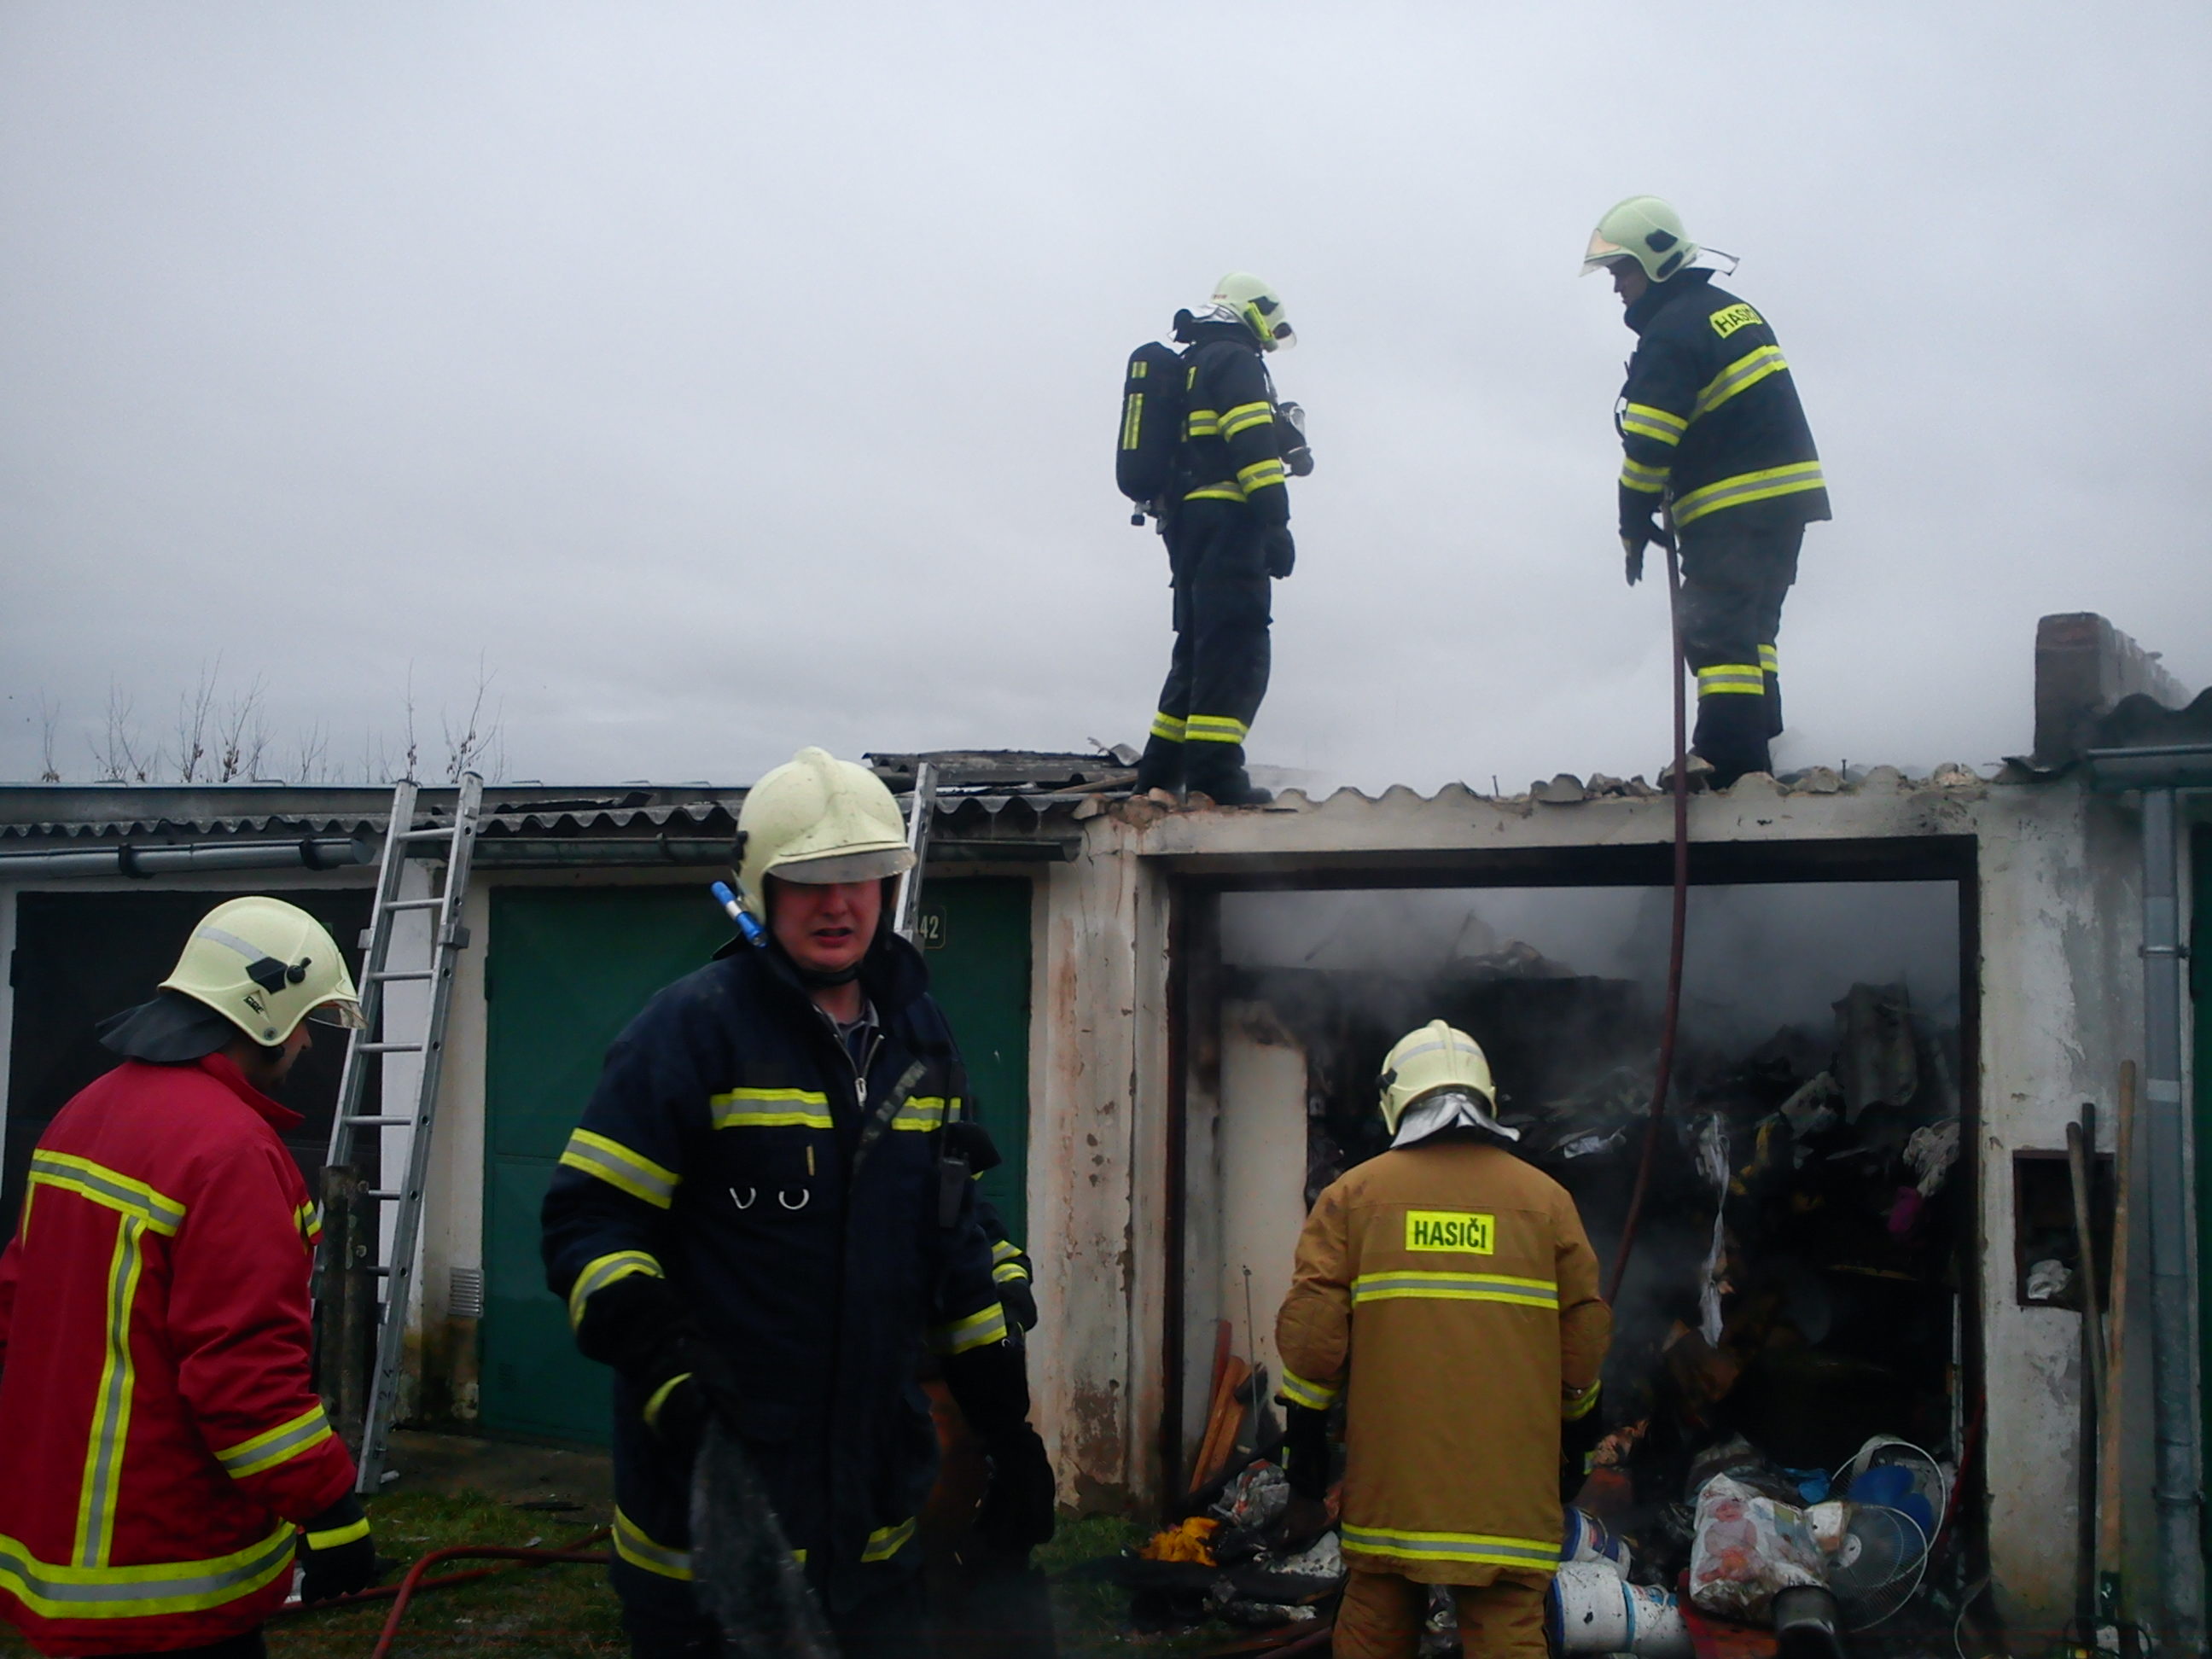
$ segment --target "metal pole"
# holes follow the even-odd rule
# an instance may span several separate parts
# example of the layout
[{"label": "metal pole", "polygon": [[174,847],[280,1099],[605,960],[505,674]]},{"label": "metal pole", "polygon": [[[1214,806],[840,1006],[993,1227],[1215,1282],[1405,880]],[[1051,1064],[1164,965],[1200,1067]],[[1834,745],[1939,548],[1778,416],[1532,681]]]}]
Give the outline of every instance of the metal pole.
[{"label": "metal pole", "polygon": [[2185,1160],[2180,1029],[2182,1000],[2175,792],[2169,788],[2143,791],[2143,944],[2145,991],[2143,1104],[2148,1115],[2155,1447],[2154,1485],[2164,1636],[2179,1652],[2198,1652],[2203,1632],[2203,1565],[2201,1553],[2194,1365],[2194,1303],[2190,1269],[2191,1197]]}]

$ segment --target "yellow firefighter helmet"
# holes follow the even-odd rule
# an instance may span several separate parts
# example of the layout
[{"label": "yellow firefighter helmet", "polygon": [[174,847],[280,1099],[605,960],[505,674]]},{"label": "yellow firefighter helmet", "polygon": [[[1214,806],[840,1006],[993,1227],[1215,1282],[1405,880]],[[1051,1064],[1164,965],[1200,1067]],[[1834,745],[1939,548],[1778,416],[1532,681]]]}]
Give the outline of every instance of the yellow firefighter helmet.
[{"label": "yellow firefighter helmet", "polygon": [[1263,350],[1271,351],[1295,347],[1297,339],[1287,317],[1280,295],[1263,279],[1249,272],[1232,271],[1221,277],[1212,297],[1214,303],[1229,308],[1252,330]]},{"label": "yellow firefighter helmet", "polygon": [[235,899],[215,908],[197,924],[161,989],[180,994],[216,1012],[258,1044],[273,1047],[285,1042],[303,1018],[359,1029],[364,1023],[358,994],[336,943],[322,925],[303,909],[277,898],[258,896]]},{"label": "yellow firefighter helmet", "polygon": [[766,877],[813,885],[854,882],[898,875],[914,865],[904,822],[889,788],[868,767],[836,759],[820,748],[808,746],[760,779],[747,793],[739,815],[738,887],[746,908],[763,919],[768,915]]},{"label": "yellow firefighter helmet", "polygon": [[1680,215],[1669,204],[1656,196],[1641,195],[1623,199],[1603,215],[1594,231],[1583,263],[1582,274],[1607,267],[1622,259],[1633,259],[1654,283],[1666,282],[1701,251],[1688,239]]},{"label": "yellow firefighter helmet", "polygon": [[1402,1037],[1390,1050],[1379,1080],[1380,1109],[1387,1130],[1396,1141],[1409,1112],[1426,1103],[1442,1103],[1449,1096],[1455,1111],[1437,1115],[1435,1130],[1468,1122],[1509,1139],[1518,1139],[1518,1133],[1495,1119],[1496,1091],[1489,1064],[1480,1047],[1470,1036],[1438,1018]]}]

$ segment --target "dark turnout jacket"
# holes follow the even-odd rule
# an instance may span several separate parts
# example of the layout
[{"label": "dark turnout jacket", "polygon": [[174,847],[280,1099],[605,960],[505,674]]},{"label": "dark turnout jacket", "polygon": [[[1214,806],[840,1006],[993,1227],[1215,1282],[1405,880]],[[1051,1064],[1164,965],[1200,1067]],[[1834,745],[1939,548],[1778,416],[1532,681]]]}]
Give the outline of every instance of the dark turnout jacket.
[{"label": "dark turnout jacket", "polygon": [[[779,951],[733,943],[707,966],[659,992],[617,1040],[544,1200],[543,1246],[550,1286],[580,1323],[589,1297],[635,1272],[665,1275],[726,1363],[746,1407],[737,1430],[752,1455],[791,1542],[836,1606],[865,1595],[871,1577],[910,1567],[915,1521],[933,1480],[937,1449],[928,1405],[915,1380],[927,1348],[946,1355],[1005,1340],[1007,1329],[972,1181],[939,1168],[944,1126],[966,1110],[967,1078],[914,947],[887,933],[865,962],[860,980],[880,1025],[857,1060]],[[618,1374],[616,1382],[617,1552],[632,1566],[679,1580],[689,1578],[688,1470],[645,1426],[639,1389]]]},{"label": "dark turnout jacket", "polygon": [[1722,512],[1733,522],[1763,530],[1826,520],[1832,516],[1818,454],[1790,371],[1771,327],[1752,306],[1712,283],[1710,271],[1691,269],[1650,289],[1626,311],[1626,323],[1640,336],[1621,395],[1618,422],[1626,455],[1619,487],[1621,529],[1632,535],[1664,501],[1678,530]]},{"label": "dark turnout jacket", "polygon": [[1272,386],[1261,350],[1244,325],[1208,322],[1194,326],[1191,344],[1184,354],[1187,410],[1183,446],[1179,462],[1185,501],[1222,500],[1247,505],[1262,526],[1286,524],[1290,514],[1283,443],[1277,428]]}]

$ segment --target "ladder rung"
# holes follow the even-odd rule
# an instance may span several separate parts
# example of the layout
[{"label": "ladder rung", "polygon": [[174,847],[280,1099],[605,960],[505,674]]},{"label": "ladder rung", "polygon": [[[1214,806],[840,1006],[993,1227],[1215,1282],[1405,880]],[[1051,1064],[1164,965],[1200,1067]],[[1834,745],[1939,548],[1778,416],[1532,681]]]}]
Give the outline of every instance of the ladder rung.
[{"label": "ladder rung", "polygon": [[399,1127],[413,1124],[414,1117],[404,1115],[356,1115],[343,1120],[348,1125],[356,1127]]},{"label": "ladder rung", "polygon": [[408,911],[438,908],[445,903],[444,896],[407,899],[390,901],[380,908],[388,912]]},{"label": "ladder rung", "polygon": [[363,1189],[362,1195],[372,1200],[398,1200],[402,1195],[398,1190],[374,1189]]},{"label": "ladder rung", "polygon": [[453,826],[434,826],[427,829],[415,830],[401,832],[396,838],[403,842],[416,842],[432,840],[450,840],[454,833]]},{"label": "ladder rung", "polygon": [[358,1051],[365,1054],[416,1053],[422,1052],[424,1045],[420,1043],[362,1042],[358,1047]]},{"label": "ladder rung", "polygon": [[422,970],[380,970],[366,976],[374,981],[386,982],[427,981],[434,978],[434,970],[425,969]]}]

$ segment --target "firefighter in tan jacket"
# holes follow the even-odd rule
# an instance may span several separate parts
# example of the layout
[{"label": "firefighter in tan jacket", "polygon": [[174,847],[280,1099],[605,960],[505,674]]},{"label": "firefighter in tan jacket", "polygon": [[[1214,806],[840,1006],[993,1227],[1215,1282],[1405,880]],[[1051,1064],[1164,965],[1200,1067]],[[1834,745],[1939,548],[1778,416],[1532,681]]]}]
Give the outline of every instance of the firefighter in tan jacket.
[{"label": "firefighter in tan jacket", "polygon": [[1287,1473],[1295,1492],[1310,1503],[1326,1491],[1328,1411],[1344,1396],[1346,1454],[1340,1537],[1350,1572],[1333,1649],[1340,1659],[1376,1659],[1415,1653],[1431,1583],[1451,1586],[1468,1656],[1543,1656],[1542,1599],[1559,1558],[1564,1521],[1558,1488],[1562,1424],[1593,1411],[1612,1318],[1598,1291],[1598,1267],[1570,1195],[1508,1149],[1517,1134],[1492,1116],[1496,1097],[1486,1060],[1472,1038],[1438,1019],[1401,1039],[1388,1057],[1379,1086],[1392,1149],[1352,1170],[1321,1194],[1298,1241],[1294,1280],[1276,1326],[1291,1433]]}]

